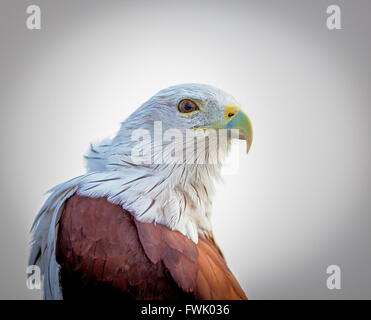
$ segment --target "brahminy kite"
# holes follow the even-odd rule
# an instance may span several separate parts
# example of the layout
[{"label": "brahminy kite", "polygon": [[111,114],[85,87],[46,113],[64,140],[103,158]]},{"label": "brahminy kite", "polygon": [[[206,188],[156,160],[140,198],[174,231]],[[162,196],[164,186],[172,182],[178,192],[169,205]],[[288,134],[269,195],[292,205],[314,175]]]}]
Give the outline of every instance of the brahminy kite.
[{"label": "brahminy kite", "polygon": [[[32,228],[33,233],[29,264],[39,266],[43,277],[43,289],[44,299],[102,298],[179,300],[246,299],[245,293],[228,267],[225,259],[214,239],[210,220],[214,190],[214,183],[218,180],[223,162],[230,149],[231,141],[236,138],[246,140],[248,150],[252,141],[252,127],[249,119],[232,96],[221,90],[209,85],[199,84],[183,84],[170,87],[157,93],[127,118],[114,138],[91,146],[87,156],[87,173],[54,187],[37,216]],[[189,132],[204,133],[191,136]]]}]

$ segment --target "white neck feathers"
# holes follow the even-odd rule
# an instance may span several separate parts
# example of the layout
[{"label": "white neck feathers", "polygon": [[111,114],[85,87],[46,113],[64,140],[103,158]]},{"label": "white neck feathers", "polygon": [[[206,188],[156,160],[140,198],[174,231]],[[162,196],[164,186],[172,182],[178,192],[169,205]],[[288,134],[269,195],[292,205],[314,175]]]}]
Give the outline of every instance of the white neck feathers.
[{"label": "white neck feathers", "polygon": [[[196,243],[199,235],[211,231],[211,224],[210,220],[215,181],[219,179],[221,166],[220,161],[215,164],[180,164],[176,163],[172,164],[164,163],[160,164],[142,165],[133,164],[130,155],[130,150],[132,146],[130,138],[122,136],[122,131],[118,139],[103,142],[97,147],[92,146],[87,158],[88,173],[82,179],[79,184],[78,194],[93,197],[106,197],[110,202],[121,205],[124,209],[132,213],[136,219],[143,222],[163,224],[174,230],[178,230]],[[193,150],[193,139],[191,149],[190,142],[185,143],[185,150]],[[223,152],[222,159],[227,153],[228,146]],[[119,141],[127,141],[125,144]]]}]

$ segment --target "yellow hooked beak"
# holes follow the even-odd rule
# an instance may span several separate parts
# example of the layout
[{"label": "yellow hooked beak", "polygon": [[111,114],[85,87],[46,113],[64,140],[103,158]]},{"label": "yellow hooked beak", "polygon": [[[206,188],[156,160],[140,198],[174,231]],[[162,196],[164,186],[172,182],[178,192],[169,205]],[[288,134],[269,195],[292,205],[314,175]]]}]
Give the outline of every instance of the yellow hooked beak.
[{"label": "yellow hooked beak", "polygon": [[197,129],[231,129],[231,134],[232,138],[237,138],[246,141],[246,149],[248,153],[252,143],[253,135],[253,131],[251,122],[247,115],[238,107],[233,105],[226,105],[224,112],[224,121],[215,121],[206,126],[194,128]]},{"label": "yellow hooked beak", "polygon": [[253,138],[253,130],[251,122],[247,115],[238,107],[234,105],[226,105],[224,112],[224,121],[215,121],[206,126],[194,127],[194,129],[230,129],[232,138],[237,138],[246,141],[246,148],[247,154],[251,147],[252,142]]},{"label": "yellow hooked beak", "polygon": [[253,131],[252,124],[250,120],[246,114],[238,107],[233,105],[226,105],[224,113],[224,117],[227,123],[221,128],[229,129],[233,129],[238,130],[238,138],[246,141],[246,146],[247,152],[249,151],[252,143],[253,135]]}]

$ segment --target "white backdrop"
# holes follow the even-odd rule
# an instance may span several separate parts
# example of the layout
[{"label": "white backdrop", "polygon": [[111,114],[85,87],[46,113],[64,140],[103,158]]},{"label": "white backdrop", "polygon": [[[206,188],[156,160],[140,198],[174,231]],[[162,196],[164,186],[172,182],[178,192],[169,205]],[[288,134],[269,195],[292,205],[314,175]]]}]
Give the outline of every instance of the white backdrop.
[{"label": "white backdrop", "polygon": [[[238,174],[226,177],[226,182],[218,187],[213,220],[215,235],[233,271],[251,299],[290,298],[371,298],[370,253],[370,108],[370,2],[316,1],[74,1],[32,1],[42,8],[42,30],[27,30],[25,26],[27,1],[6,1],[0,3],[0,60],[1,170],[0,197],[2,221],[0,228],[0,298],[40,298],[40,292],[27,290],[25,283],[25,271],[28,252],[29,228],[50,187],[84,172],[83,156],[90,142],[114,134],[122,121],[142,103],[159,90],[170,85],[187,82],[198,82],[212,84],[234,95],[244,106],[254,125],[254,141],[250,154],[241,156]],[[326,27],[326,7],[337,2],[342,10],[342,30],[329,31]],[[329,291],[326,286],[326,267],[332,264],[340,265],[342,272],[342,289]]]}]

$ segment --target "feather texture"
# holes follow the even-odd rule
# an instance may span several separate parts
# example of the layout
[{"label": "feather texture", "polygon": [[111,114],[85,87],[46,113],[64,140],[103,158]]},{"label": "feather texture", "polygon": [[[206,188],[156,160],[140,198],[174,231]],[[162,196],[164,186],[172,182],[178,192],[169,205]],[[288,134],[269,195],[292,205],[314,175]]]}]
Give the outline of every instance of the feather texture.
[{"label": "feather texture", "polygon": [[67,202],[61,217],[57,247],[57,260],[61,267],[61,281],[64,298],[111,298],[184,300],[195,299],[246,299],[245,294],[228,268],[224,259],[212,239],[201,237],[197,245],[179,232],[171,230],[165,226],[139,222],[128,212],[102,198],[96,199],[74,195]]},{"label": "feather texture", "polygon": [[[77,294],[93,295],[97,287],[128,298],[209,299],[223,298],[244,299],[245,295],[226,265],[222,254],[212,237],[211,218],[212,200],[214,193],[214,183],[220,179],[221,165],[229,150],[230,143],[219,145],[218,154],[215,153],[216,137],[211,135],[207,138],[210,143],[205,147],[205,136],[198,140],[195,154],[194,137],[185,135],[181,145],[172,145],[171,138],[154,141],[152,159],[150,164],[138,164],[133,161],[131,153],[135,144],[132,138],[133,131],[139,128],[147,129],[152,137],[156,136],[156,123],[161,122],[161,133],[174,127],[184,133],[186,129],[201,127],[207,122],[224,120],[224,105],[236,102],[231,96],[214,87],[200,84],[185,84],[164,89],[147,101],[123,122],[116,136],[91,147],[86,157],[87,173],[53,188],[49,197],[36,217],[32,230],[33,235],[29,263],[39,265],[43,276],[44,299],[59,299],[71,297]],[[202,110],[197,117],[181,115],[175,108],[179,99],[189,97],[202,102]],[[179,163],[171,161],[173,147],[179,148],[187,161]],[[203,157],[212,161],[207,163],[198,162]],[[188,162],[192,157],[197,160]]]},{"label": "feather texture", "polygon": [[54,187],[51,191],[51,194],[36,217],[31,230],[33,235],[31,242],[31,247],[28,265],[38,265],[40,268],[43,275],[43,293],[44,299],[53,299],[58,300],[62,298],[59,281],[59,266],[56,260],[55,252],[56,244],[56,236],[58,229],[58,222],[66,200],[76,192],[77,188],[77,184],[81,177],[78,177],[58,186]]}]

